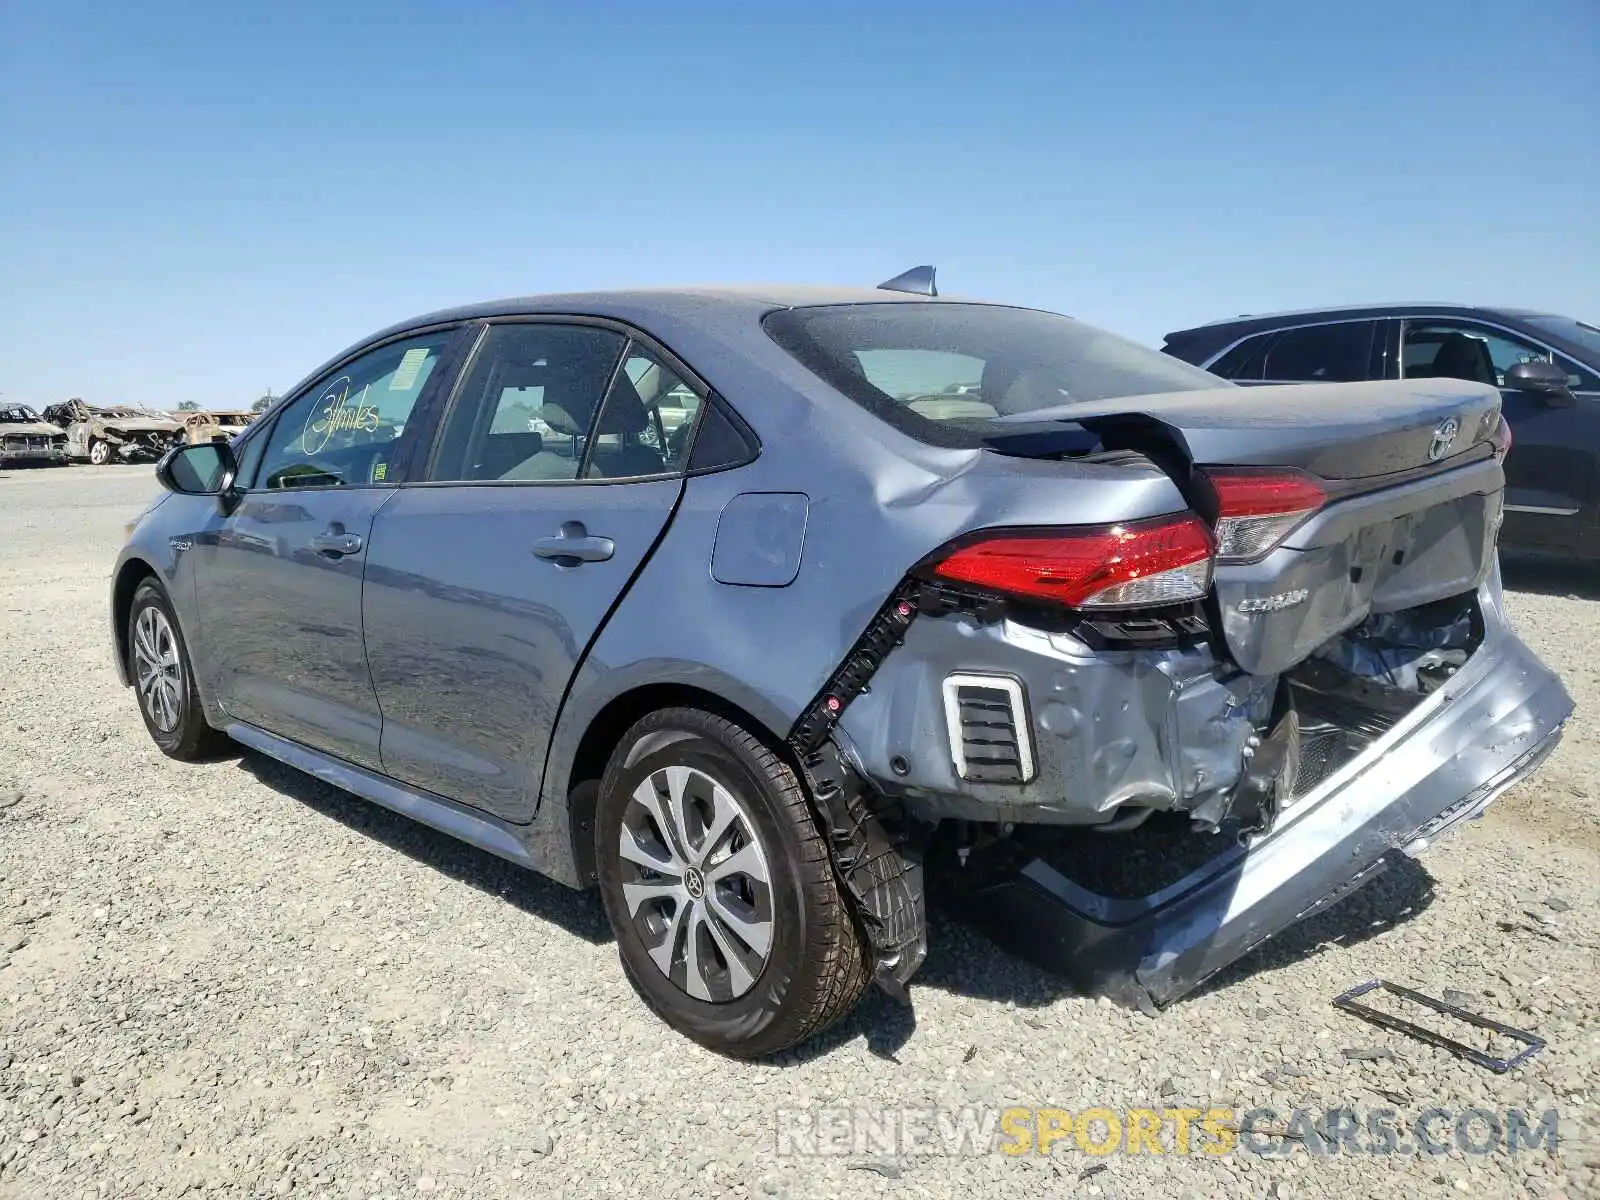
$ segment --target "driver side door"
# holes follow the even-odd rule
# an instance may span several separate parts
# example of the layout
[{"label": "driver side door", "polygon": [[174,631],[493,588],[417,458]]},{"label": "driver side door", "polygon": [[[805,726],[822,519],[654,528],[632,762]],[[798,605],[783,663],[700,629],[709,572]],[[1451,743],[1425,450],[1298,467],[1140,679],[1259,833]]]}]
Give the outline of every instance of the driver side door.
[{"label": "driver side door", "polygon": [[[1401,372],[1405,378],[1451,377],[1492,384],[1502,391],[1502,411],[1512,432],[1512,448],[1505,463],[1506,491],[1501,543],[1506,549],[1568,554],[1584,546],[1600,521],[1600,473],[1597,469],[1592,410],[1587,404],[1554,405],[1545,397],[1504,387],[1506,371],[1517,363],[1536,359],[1556,361],[1550,350],[1500,328],[1470,321],[1443,319],[1413,319],[1403,322],[1399,356]],[[1571,372],[1577,367],[1563,360],[1559,363]]]},{"label": "driver side door", "polygon": [[378,767],[380,716],[362,644],[361,607],[363,575],[374,516],[394,495],[440,388],[448,382],[447,359],[460,331],[450,328],[385,343],[335,368],[280,411],[269,428],[247,442],[236,505],[193,539],[196,600],[217,702],[229,717],[368,768]]}]

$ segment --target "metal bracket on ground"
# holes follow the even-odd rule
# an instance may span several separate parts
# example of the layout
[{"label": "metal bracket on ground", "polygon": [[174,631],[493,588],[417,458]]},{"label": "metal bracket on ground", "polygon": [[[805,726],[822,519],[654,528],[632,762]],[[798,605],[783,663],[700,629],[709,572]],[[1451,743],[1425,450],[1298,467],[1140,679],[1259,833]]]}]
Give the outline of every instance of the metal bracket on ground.
[{"label": "metal bracket on ground", "polygon": [[[1505,1073],[1520,1065],[1546,1046],[1546,1042],[1536,1035],[1426,995],[1409,988],[1380,979],[1371,979],[1335,997],[1332,1003],[1337,1007],[1377,1026],[1401,1033],[1444,1050],[1497,1073]],[[1477,1048],[1411,1022],[1357,1002],[1357,998],[1380,989],[1435,1011],[1524,1044],[1524,1049],[1507,1059],[1497,1058]]]}]

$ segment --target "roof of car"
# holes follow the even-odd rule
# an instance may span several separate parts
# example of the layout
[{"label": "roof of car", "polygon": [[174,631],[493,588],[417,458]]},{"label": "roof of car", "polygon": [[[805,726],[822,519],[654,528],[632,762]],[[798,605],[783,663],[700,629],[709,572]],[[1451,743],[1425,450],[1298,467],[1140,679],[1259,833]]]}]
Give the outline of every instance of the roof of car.
[{"label": "roof of car", "polygon": [[1243,313],[1193,326],[1179,332],[1254,322],[1273,323],[1279,320],[1318,317],[1327,315],[1378,314],[1390,313],[1401,314],[1423,311],[1434,312],[1469,313],[1514,318],[1524,318],[1553,315],[1542,311],[1496,305],[1475,305],[1452,301],[1405,301],[1401,302],[1350,304],[1257,313]]},{"label": "roof of car", "polygon": [[383,330],[379,337],[426,325],[511,315],[548,313],[605,316],[629,322],[652,316],[669,319],[705,320],[709,317],[750,321],[776,309],[841,304],[941,303],[954,301],[987,303],[970,297],[930,296],[866,287],[782,284],[714,284],[667,287],[650,287],[525,295],[454,307],[412,318]]}]

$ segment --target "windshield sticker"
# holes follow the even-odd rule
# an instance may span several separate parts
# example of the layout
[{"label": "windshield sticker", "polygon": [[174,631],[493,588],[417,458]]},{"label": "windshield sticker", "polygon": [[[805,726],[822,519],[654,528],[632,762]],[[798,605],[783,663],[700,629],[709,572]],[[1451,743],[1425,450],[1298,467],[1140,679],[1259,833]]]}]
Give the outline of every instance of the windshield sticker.
[{"label": "windshield sticker", "polygon": [[393,376],[389,386],[389,391],[409,391],[414,387],[418,374],[432,352],[430,347],[418,347],[407,350],[401,360]]},{"label": "windshield sticker", "polygon": [[370,385],[365,386],[352,402],[349,391],[352,382],[349,376],[344,376],[330,384],[309,414],[302,435],[302,446],[306,454],[316,454],[328,447],[335,434],[345,431],[370,434],[379,429],[380,417],[377,408],[365,402]]}]

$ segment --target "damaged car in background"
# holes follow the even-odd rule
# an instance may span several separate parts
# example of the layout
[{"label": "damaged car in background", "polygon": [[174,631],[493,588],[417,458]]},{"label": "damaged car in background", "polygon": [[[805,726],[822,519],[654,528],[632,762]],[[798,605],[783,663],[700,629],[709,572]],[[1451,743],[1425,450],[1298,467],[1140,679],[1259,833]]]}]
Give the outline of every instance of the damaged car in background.
[{"label": "damaged car in background", "polygon": [[66,428],[70,457],[97,465],[120,462],[153,462],[184,440],[183,424],[165,415],[132,406],[95,407],[77,399],[45,409],[46,419]]},{"label": "damaged car in background", "polygon": [[188,410],[181,414],[185,440],[190,444],[230,439],[249,426],[258,414],[252,411],[234,410]]},{"label": "damaged car in background", "polygon": [[[1148,1008],[1172,1002],[1225,964],[1474,816],[1550,754],[1573,707],[1559,679],[1520,642],[1503,614],[1496,556],[1508,438],[1495,388],[1441,378],[1362,384],[1246,389],[1062,315],[940,297],[922,268],[874,289],[712,288],[541,296],[450,310],[396,325],[332,359],[235,440],[177,449],[157,469],[166,491],[135,524],[112,577],[111,619],[119,667],[159,748],[178,760],[206,754],[225,737],[574,887],[598,887],[627,976],[652,1010],[684,1034],[730,1055],[761,1056],[805,1040],[851,1009],[872,979],[899,998],[925,957],[927,893],[1082,986]],[[666,404],[681,413],[680,435],[660,437]]]},{"label": "damaged car in background", "polygon": [[60,427],[42,419],[40,415],[27,406],[0,403],[0,467],[29,463],[40,464],[66,465],[69,461],[66,435]]}]

